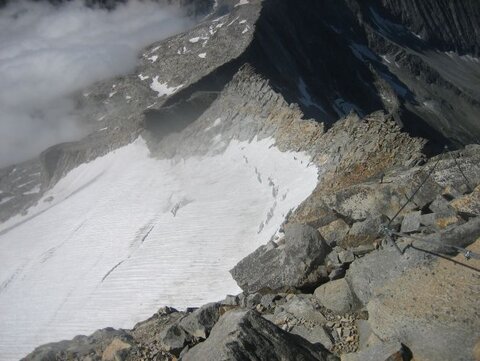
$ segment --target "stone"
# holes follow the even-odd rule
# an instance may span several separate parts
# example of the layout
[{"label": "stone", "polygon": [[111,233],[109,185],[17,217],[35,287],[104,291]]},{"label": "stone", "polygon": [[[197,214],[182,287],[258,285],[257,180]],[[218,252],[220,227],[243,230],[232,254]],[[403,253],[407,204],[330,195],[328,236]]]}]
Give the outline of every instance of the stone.
[{"label": "stone", "polygon": [[359,337],[358,348],[359,351],[363,351],[377,343],[381,342],[380,338],[374,334],[372,329],[370,325],[367,320],[359,319],[355,323],[357,328]]},{"label": "stone", "polygon": [[359,256],[363,256],[375,250],[375,245],[371,244],[366,244],[368,245],[362,245],[352,248],[351,249],[354,255],[358,257]]},{"label": "stone", "polygon": [[405,249],[404,254],[400,255],[393,247],[384,247],[383,249],[372,252],[361,258],[355,260],[350,266],[346,274],[345,278],[356,298],[364,307],[374,297],[377,289],[387,282],[403,274],[405,270],[411,267],[415,267],[423,263],[427,263],[431,261],[431,257],[423,253],[410,248]]},{"label": "stone", "polygon": [[405,215],[402,222],[401,227],[401,232],[404,233],[409,233],[418,232],[420,227],[421,221],[421,216],[422,216],[420,211],[415,211],[417,212],[412,212]]},{"label": "stone", "polygon": [[[387,279],[381,286],[377,287],[374,296],[367,305],[370,324],[374,333],[384,340],[391,339],[397,340],[408,347],[417,360],[473,360],[472,356],[475,346],[479,340],[478,333],[480,329],[480,304],[478,300],[478,271],[458,264],[466,262],[462,255],[457,255],[453,260],[437,258],[426,264],[420,264],[415,267],[411,266],[398,276]],[[469,247],[473,252],[480,252],[480,238]]]},{"label": "stone", "polygon": [[334,249],[327,255],[326,260],[326,265],[329,266],[338,266],[341,264],[340,261],[338,252]]},{"label": "stone", "polygon": [[363,221],[357,222],[352,225],[348,234],[339,244],[342,247],[346,249],[359,246],[365,244],[371,244],[380,237],[380,226],[386,221],[381,217],[374,218],[368,218]]},{"label": "stone", "polygon": [[408,351],[404,349],[404,348],[400,342],[392,341],[386,343],[381,342],[374,345],[362,351],[356,353],[346,354],[342,356],[342,361],[404,361],[407,357]]},{"label": "stone", "polygon": [[332,247],[341,242],[345,237],[349,233],[350,227],[343,219],[338,219],[324,226],[317,229],[324,238],[328,244]]},{"label": "stone", "polygon": [[161,345],[164,350],[174,354],[178,355],[187,344],[190,340],[189,336],[184,330],[184,329],[177,324],[173,324],[165,329],[159,336],[159,338]]},{"label": "stone", "polygon": [[227,295],[225,299],[221,302],[224,305],[236,306],[240,305],[240,297],[236,295]]},{"label": "stone", "polygon": [[352,250],[348,249],[350,250],[345,250],[339,253],[338,256],[339,259],[341,263],[351,263],[355,260],[355,256]]},{"label": "stone", "polygon": [[263,296],[262,297],[260,303],[265,309],[270,309],[275,307],[275,301],[279,300],[281,298],[279,295],[275,294],[267,294]]},{"label": "stone", "polygon": [[328,277],[330,280],[331,281],[343,278],[344,277],[346,272],[344,268],[342,267],[336,267],[338,268],[334,268],[329,274]]},{"label": "stone", "polygon": [[317,325],[311,328],[304,325],[295,325],[290,332],[291,333],[303,337],[304,339],[313,344],[320,344],[329,350],[333,348],[333,341],[331,337],[328,333],[323,326],[319,326]]},{"label": "stone", "polygon": [[212,303],[205,305],[185,317],[179,321],[179,326],[186,332],[190,335],[194,337],[202,339],[206,339],[214,325],[218,320],[221,314],[224,314],[226,306],[223,306],[219,303]]},{"label": "stone", "polygon": [[223,315],[213,329],[208,339],[190,349],[183,357],[183,361],[214,360],[236,360],[279,361],[288,360],[321,361],[326,360],[330,361],[339,360],[320,345],[313,345],[302,338],[284,331],[262,317],[254,311],[234,310]]},{"label": "stone", "polygon": [[94,332],[91,336],[77,336],[71,340],[67,340],[44,345],[37,348],[22,360],[27,361],[46,361],[62,359],[68,360],[78,359],[82,360],[90,357],[96,360],[121,360],[125,356],[124,351],[128,352],[135,343],[131,336],[125,331],[121,330],[115,330],[111,327]]},{"label": "stone", "polygon": [[480,186],[477,186],[473,192],[462,197],[455,199],[449,203],[457,212],[461,212],[468,215],[476,216],[480,216]]},{"label": "stone", "polygon": [[[309,226],[298,224],[290,224],[285,227],[285,244],[280,246],[262,246],[241,261],[230,271],[237,284],[246,292],[252,293],[264,290],[278,290],[291,288],[300,289],[314,286],[319,283],[318,277],[323,276],[318,271],[318,267],[322,265],[331,248],[320,235],[317,230]],[[311,275],[317,276],[312,279]]]},{"label": "stone", "polygon": [[250,294],[246,296],[245,301],[245,306],[243,307],[252,308],[254,307],[261,302],[262,294],[258,293],[253,293],[255,294]]},{"label": "stone", "polygon": [[428,213],[430,214],[425,214],[421,215],[420,220],[420,224],[428,227],[435,226],[436,218],[436,217],[435,213]]},{"label": "stone", "polygon": [[118,359],[118,355],[122,353],[121,352],[130,348],[132,348],[130,344],[123,341],[121,339],[115,338],[107,347],[104,351],[102,357],[102,361],[117,361]]},{"label": "stone", "polygon": [[321,304],[327,308],[337,313],[345,313],[349,312],[353,310],[355,305],[354,296],[350,288],[350,287],[345,279],[339,279],[327,283],[319,287],[315,290],[314,294]]},{"label": "stone", "polygon": [[302,322],[306,321],[318,325],[324,325],[327,321],[324,315],[319,311],[318,302],[314,296],[310,295],[295,295],[294,297],[281,306],[278,306],[275,310],[275,321],[277,322],[286,317],[289,318],[293,318]]}]

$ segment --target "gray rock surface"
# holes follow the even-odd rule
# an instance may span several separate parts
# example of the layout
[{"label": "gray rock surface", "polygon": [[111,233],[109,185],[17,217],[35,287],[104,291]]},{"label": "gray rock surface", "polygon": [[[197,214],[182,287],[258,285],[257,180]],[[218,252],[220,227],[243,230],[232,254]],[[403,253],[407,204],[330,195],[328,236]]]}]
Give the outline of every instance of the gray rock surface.
[{"label": "gray rock surface", "polygon": [[353,292],[351,290],[349,285],[345,279],[339,279],[327,283],[317,288],[314,293],[322,305],[329,309],[338,313],[343,313],[350,312],[354,309],[355,305],[355,300]]},{"label": "gray rock surface", "polygon": [[179,325],[183,330],[192,336],[203,339],[207,338],[212,328],[218,320],[219,318],[228,308],[223,306],[219,303],[212,303],[203,306],[197,310],[180,320]]},{"label": "gray rock surface", "polygon": [[319,282],[317,278],[309,278],[323,262],[329,251],[329,247],[315,228],[298,224],[292,224],[285,227],[285,243],[280,246],[272,244],[261,247],[238,263],[231,271],[232,276],[242,289],[247,292],[256,292],[262,290],[278,290],[288,288],[300,288],[311,287]]},{"label": "gray rock surface", "polygon": [[282,330],[252,311],[232,311],[225,314],[214,327],[210,336],[207,340],[188,351],[183,358],[184,361],[211,360],[263,360],[267,361],[284,360],[338,360],[321,346],[311,344],[299,337],[288,333]]}]

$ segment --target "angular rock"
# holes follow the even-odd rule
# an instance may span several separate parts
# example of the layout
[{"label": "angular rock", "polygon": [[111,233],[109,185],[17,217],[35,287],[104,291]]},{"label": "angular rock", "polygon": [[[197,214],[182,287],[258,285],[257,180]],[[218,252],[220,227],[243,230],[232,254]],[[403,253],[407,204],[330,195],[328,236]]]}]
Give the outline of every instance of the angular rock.
[{"label": "angular rock", "polygon": [[62,341],[55,343],[46,344],[37,348],[22,360],[28,361],[46,361],[62,359],[84,359],[88,357],[99,360],[105,357],[104,360],[108,360],[123,350],[129,349],[128,345],[134,345],[132,337],[126,332],[122,330],[115,330],[111,328],[106,328],[95,332],[90,336],[77,336],[73,339],[68,341]]},{"label": "angular rock", "polygon": [[[374,333],[382,339],[395,339],[408,347],[417,360],[473,360],[474,350],[479,340],[480,320],[480,304],[478,300],[479,284],[477,271],[443,258],[436,258],[434,262],[416,267],[410,267],[401,276],[389,279],[382,286],[377,288],[376,295],[368,304],[369,322]],[[475,252],[480,252],[480,239],[470,246],[471,250]],[[466,263],[461,254],[454,258],[455,262]],[[478,268],[473,263],[469,263],[473,267]]]},{"label": "angular rock", "polygon": [[283,305],[279,306],[275,310],[274,318],[276,324],[285,318],[294,319],[301,323],[304,322],[308,322],[315,325],[324,325],[327,321],[323,314],[319,310],[318,300],[313,295],[295,295]]},{"label": "angular rock", "polygon": [[331,337],[328,333],[323,326],[314,326],[310,328],[304,325],[295,325],[290,331],[290,333],[297,335],[302,337],[312,344],[316,344],[318,343],[322,345],[326,348],[330,350],[333,346],[333,342]]},{"label": "angular rock", "polygon": [[240,303],[240,298],[237,294],[237,296],[233,295],[227,295],[225,299],[221,302],[223,305],[238,306]]},{"label": "angular rock", "polygon": [[355,260],[355,256],[352,250],[348,249],[350,250],[345,250],[339,253],[338,256],[339,259],[341,263],[351,263]]},{"label": "angular rock", "polygon": [[325,226],[319,228],[318,230],[324,238],[328,244],[332,247],[341,242],[345,237],[349,233],[350,227],[343,219],[338,219]]},{"label": "angular rock", "polygon": [[224,306],[219,303],[211,303],[206,305],[205,305],[200,308],[179,321],[179,326],[190,335],[196,338],[205,339],[207,338],[211,330],[220,317],[229,307]]},{"label": "angular rock", "polygon": [[342,278],[345,276],[346,270],[342,266],[334,268],[329,274],[328,277],[330,281],[337,280]]},{"label": "angular rock", "polygon": [[298,360],[310,361],[317,360],[326,360],[331,361],[339,359],[332,355],[323,347],[319,345],[313,345],[302,338],[285,332],[253,311],[230,311],[223,316],[214,327],[209,338],[204,342],[194,347],[186,353],[182,360],[187,361],[210,360],[236,360],[241,361],[246,360],[269,361]]},{"label": "angular rock", "polygon": [[355,302],[354,296],[346,280],[344,279],[335,280],[327,283],[319,287],[315,290],[314,294],[323,306],[335,312],[340,313],[344,313],[352,311],[354,307]]},{"label": "angular rock", "polygon": [[[261,247],[238,263],[230,272],[237,283],[243,290],[250,293],[262,290],[279,290],[289,288],[295,288],[299,289],[313,286],[318,282],[317,275],[321,276],[317,269],[324,261],[330,249],[317,230],[309,226],[297,224],[290,224],[285,227],[285,244],[278,246],[265,245]],[[312,280],[311,275],[315,275]]]},{"label": "angular rock", "polygon": [[360,245],[367,244],[372,244],[375,240],[379,238],[380,234],[380,226],[386,221],[382,218],[378,217],[379,218],[368,218],[363,221],[354,223],[350,229],[348,234],[339,244],[341,247],[346,248],[356,247]]},{"label": "angular rock", "polygon": [[390,341],[392,342],[378,343],[370,347],[363,351],[357,353],[347,354],[342,356],[342,361],[403,361],[407,359],[407,350],[405,350],[400,342]]},{"label": "angular rock", "polygon": [[449,204],[458,212],[462,212],[462,213],[476,216],[480,216],[480,186],[477,186],[473,192],[460,198],[454,200]]},{"label": "angular rock", "polygon": [[385,247],[384,249],[372,252],[357,260],[351,264],[345,278],[356,297],[364,307],[375,295],[376,289],[392,279],[398,277],[404,273],[406,269],[417,266],[423,263],[432,261],[432,257],[429,255],[410,248],[406,249],[404,255],[400,255],[393,247]]},{"label": "angular rock", "polygon": [[279,295],[275,294],[267,294],[263,296],[262,297],[260,303],[265,309],[275,308],[275,301],[279,300],[281,298]]},{"label": "angular rock", "polygon": [[121,356],[122,352],[131,348],[131,344],[125,342],[118,338],[115,338],[107,347],[103,353],[102,357],[102,361],[114,361],[118,360]]},{"label": "angular rock", "polygon": [[412,212],[405,215],[402,222],[401,228],[401,232],[404,233],[409,233],[416,232],[419,230],[421,222],[421,216],[422,216],[420,211],[415,211],[417,212]]},{"label": "angular rock", "polygon": [[189,342],[191,338],[184,330],[184,329],[177,324],[174,324],[165,329],[159,336],[160,341],[161,345],[164,350],[172,353],[178,355],[182,350]]}]

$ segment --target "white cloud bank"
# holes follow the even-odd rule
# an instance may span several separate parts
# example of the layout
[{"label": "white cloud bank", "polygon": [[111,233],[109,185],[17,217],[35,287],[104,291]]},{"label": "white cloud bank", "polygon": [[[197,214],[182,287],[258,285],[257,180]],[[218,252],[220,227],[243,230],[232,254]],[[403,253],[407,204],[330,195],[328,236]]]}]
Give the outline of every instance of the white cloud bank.
[{"label": "white cloud bank", "polygon": [[76,0],[56,7],[46,2],[35,2],[22,0],[12,2],[0,11],[0,167],[31,158],[49,146],[80,137],[84,133],[74,116],[74,102],[68,97],[73,93],[102,79],[129,72],[135,66],[138,52],[147,45],[183,30],[192,24],[178,9],[161,7],[154,2],[133,0],[119,5],[112,11],[86,7],[81,0]]}]

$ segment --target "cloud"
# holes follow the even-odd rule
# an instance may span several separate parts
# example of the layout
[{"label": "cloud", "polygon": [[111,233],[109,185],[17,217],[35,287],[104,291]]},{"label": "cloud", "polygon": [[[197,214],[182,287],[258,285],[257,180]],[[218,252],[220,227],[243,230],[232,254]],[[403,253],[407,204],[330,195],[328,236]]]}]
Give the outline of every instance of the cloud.
[{"label": "cloud", "polygon": [[77,139],[85,134],[74,114],[74,103],[69,97],[74,93],[100,80],[129,72],[135,67],[138,53],[143,47],[192,26],[191,20],[184,16],[179,9],[162,7],[155,2],[134,0],[118,5],[110,11],[96,7],[87,7],[82,0],[71,1],[57,7],[47,2],[35,2],[28,0],[13,1],[0,10],[0,167],[25,160],[35,156],[49,146],[62,142]]}]

